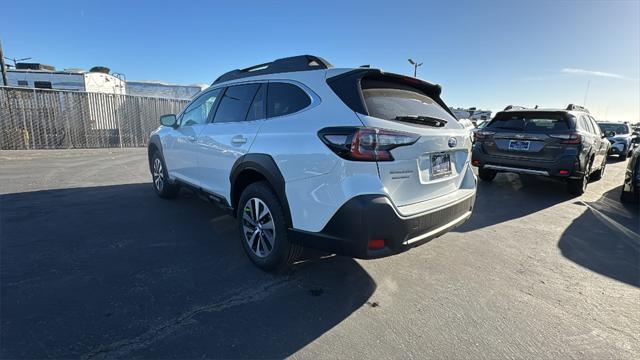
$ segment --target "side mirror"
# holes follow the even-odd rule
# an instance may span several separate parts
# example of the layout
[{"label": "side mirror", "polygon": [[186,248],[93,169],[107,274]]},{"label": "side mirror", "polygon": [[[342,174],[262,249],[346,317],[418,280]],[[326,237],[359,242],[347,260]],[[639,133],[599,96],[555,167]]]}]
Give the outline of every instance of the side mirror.
[{"label": "side mirror", "polygon": [[177,119],[175,114],[168,114],[160,116],[160,121],[161,125],[175,128],[177,125]]},{"label": "side mirror", "polygon": [[608,137],[612,137],[616,135],[615,131],[609,131],[605,133],[605,136]]}]

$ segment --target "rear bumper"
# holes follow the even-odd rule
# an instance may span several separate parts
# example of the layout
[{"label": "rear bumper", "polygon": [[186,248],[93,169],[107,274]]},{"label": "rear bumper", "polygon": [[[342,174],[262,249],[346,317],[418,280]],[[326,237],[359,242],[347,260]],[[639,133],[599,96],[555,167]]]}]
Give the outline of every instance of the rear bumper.
[{"label": "rear bumper", "polygon": [[[577,155],[569,155],[563,156],[555,161],[538,161],[513,157],[495,156],[485,153],[475,145],[472,155],[472,163],[480,168],[485,168],[503,172],[521,173],[544,176],[566,178],[581,177],[584,173]],[[560,174],[560,170],[565,170],[569,173]]]},{"label": "rear bumper", "polygon": [[[393,255],[422,244],[445,233],[462,224],[470,217],[475,199],[475,194],[434,210],[409,217],[403,217],[398,214],[387,197],[380,195],[362,195],[354,197],[342,206],[320,232],[311,232],[293,229],[288,230],[290,239],[300,245],[352,257],[366,259],[378,258]],[[373,239],[384,239],[385,247],[381,249],[372,250],[368,248],[368,242]]]}]

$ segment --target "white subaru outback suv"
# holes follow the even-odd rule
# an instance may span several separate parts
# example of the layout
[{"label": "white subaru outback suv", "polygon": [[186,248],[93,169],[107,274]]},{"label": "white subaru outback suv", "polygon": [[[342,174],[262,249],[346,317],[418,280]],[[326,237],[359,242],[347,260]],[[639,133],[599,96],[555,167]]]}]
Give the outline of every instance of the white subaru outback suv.
[{"label": "white subaru outback suv", "polygon": [[369,68],[334,68],[321,58],[304,54],[222,74],[208,89],[197,95],[181,113],[162,116],[160,127],[151,134],[148,152],[155,193],[164,198],[174,197],[180,187],[188,187],[227,210],[238,219],[238,232],[247,256],[263,270],[281,269],[292,263],[305,246],[352,257],[369,259],[392,255],[428,241],[460,225],[470,217],[475,198],[476,178],[470,165],[471,135],[456,119],[440,97],[441,87],[414,78]]}]

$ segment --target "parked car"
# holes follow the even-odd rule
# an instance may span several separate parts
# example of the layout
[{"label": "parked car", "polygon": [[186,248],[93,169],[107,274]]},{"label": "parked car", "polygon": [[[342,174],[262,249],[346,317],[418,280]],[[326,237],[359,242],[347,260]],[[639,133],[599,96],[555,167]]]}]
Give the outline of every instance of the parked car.
[{"label": "parked car", "polygon": [[469,132],[459,124],[440,96],[441,87],[418,79],[369,68],[337,69],[319,57],[305,55],[287,58],[223,74],[180,113],[161,116],[161,127],[152,133],[148,148],[149,164],[156,193],[163,198],[175,197],[179,187],[189,187],[230,212],[238,221],[238,235],[249,258],[263,270],[282,269],[293,262],[305,246],[365,259],[389,256],[426,242],[465,222],[473,208],[477,181],[469,163],[471,144]]},{"label": "parked car", "polygon": [[632,153],[625,172],[625,177],[624,182],[622,187],[621,200],[623,202],[640,202],[640,147],[637,147]]},{"label": "parked car", "polygon": [[498,113],[485,128],[475,133],[476,142],[473,147],[472,164],[479,167],[479,177],[485,181],[492,181],[498,172],[508,172],[546,176],[564,180],[570,193],[577,195],[583,194],[590,179],[597,180],[602,177],[606,164],[606,156],[610,146],[593,118],[585,108],[571,104],[565,109],[527,109],[520,107],[509,106],[503,111]]},{"label": "parked car", "polygon": [[628,156],[630,156],[633,149],[632,142],[633,135],[630,127],[627,123],[605,122],[597,122],[600,128],[611,144],[609,155],[618,155],[621,160],[626,160]]}]

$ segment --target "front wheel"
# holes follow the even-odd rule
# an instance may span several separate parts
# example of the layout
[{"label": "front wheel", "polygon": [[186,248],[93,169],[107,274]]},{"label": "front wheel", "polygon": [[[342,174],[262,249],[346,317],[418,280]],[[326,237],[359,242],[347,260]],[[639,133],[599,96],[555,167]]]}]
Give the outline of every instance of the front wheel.
[{"label": "front wheel", "polygon": [[157,150],[152,156],[151,161],[151,170],[154,189],[157,195],[163,198],[172,198],[177,196],[179,189],[177,185],[173,184],[169,181],[168,174],[165,164],[161,156]]},{"label": "front wheel", "polygon": [[266,271],[275,271],[285,269],[295,261],[302,251],[302,247],[291,243],[288,238],[286,222],[283,209],[277,197],[269,185],[265,182],[258,182],[250,185],[244,190],[240,198],[237,215],[242,244],[247,255],[256,266]]}]

